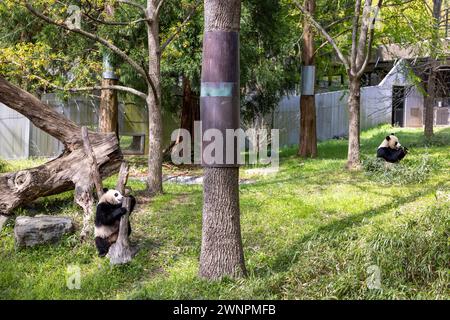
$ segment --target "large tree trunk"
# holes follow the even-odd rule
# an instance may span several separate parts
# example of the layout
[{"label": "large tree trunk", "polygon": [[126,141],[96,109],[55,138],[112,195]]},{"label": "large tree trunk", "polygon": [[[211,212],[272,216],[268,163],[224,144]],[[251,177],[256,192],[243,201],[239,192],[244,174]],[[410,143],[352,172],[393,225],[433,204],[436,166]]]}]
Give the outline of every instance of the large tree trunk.
[{"label": "large tree trunk", "polygon": [[[0,175],[0,213],[8,215],[16,208],[38,198],[64,192],[75,188],[75,201],[85,207],[87,213],[92,215],[92,190],[93,182],[90,172],[91,167],[89,158],[85,155],[81,134],[81,128],[30,94],[0,78],[0,101],[11,108],[27,117],[34,125],[61,141],[65,147],[64,153],[57,158],[38,167]],[[115,134],[102,134],[91,132],[89,136],[92,147],[100,169],[100,173],[103,178],[109,176],[117,171],[122,160],[122,155]],[[88,227],[89,217],[85,217],[85,224],[83,228],[84,236],[89,233]]]},{"label": "large tree trunk", "polygon": [[[205,168],[202,238],[200,261],[199,276],[208,279],[218,279],[225,276],[240,277],[246,274],[240,227],[239,188],[239,167],[213,167]],[[239,106],[239,55],[238,50],[233,50],[238,44],[238,35],[240,24],[240,0],[205,0],[204,6],[205,18],[205,38],[208,33],[212,44],[204,45],[203,58],[202,83],[236,83],[232,98],[220,95],[212,97],[202,98],[202,114],[208,108],[214,108],[218,105],[227,110],[228,115],[233,113]],[[208,112],[209,119],[202,119],[208,126],[224,129],[222,120]],[[222,61],[225,56],[235,65]],[[237,56],[228,56],[235,52]],[[221,42],[221,37],[228,40]],[[236,124],[227,124],[232,127]],[[210,68],[213,64],[216,68]]]},{"label": "large tree trunk", "polygon": [[[152,16],[152,22],[147,26],[148,30],[149,64],[149,74],[156,90],[156,96],[150,88],[147,101],[149,116],[149,148],[148,169],[149,169],[147,182],[149,194],[153,195],[162,193],[163,189],[162,184],[162,162],[163,158],[162,149],[162,135],[163,129],[161,109],[161,89],[160,66],[160,55],[159,32],[159,21],[157,16]],[[156,12],[155,0],[149,0],[147,5],[149,12]]]},{"label": "large tree trunk", "polygon": [[360,166],[360,156],[359,158],[360,150],[360,79],[356,77],[350,77],[350,82],[348,103],[349,117],[349,135],[348,139],[349,143],[348,148],[348,155],[347,168],[352,169],[358,169]]},{"label": "large tree trunk", "polygon": [[239,168],[205,168],[204,187],[203,226],[199,276],[210,279],[216,279],[224,276],[239,277],[245,275],[245,267],[240,228],[239,187]]},{"label": "large tree trunk", "polygon": [[[317,145],[316,122],[315,97],[314,95],[307,95],[302,92],[300,103],[300,133],[299,156],[306,157],[317,157]],[[304,19],[303,42],[303,49],[302,53],[303,63],[306,66],[314,66],[314,32],[310,20],[305,17]],[[305,0],[305,8],[313,17],[315,10],[315,0]]]}]

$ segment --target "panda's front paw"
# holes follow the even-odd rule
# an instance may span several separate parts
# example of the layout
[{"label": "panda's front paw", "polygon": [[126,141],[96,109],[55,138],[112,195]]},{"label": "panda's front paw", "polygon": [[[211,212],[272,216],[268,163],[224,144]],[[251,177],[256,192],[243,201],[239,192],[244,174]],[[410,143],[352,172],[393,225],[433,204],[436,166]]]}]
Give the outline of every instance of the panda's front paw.
[{"label": "panda's front paw", "polygon": [[122,207],[123,208],[119,208],[121,209],[120,213],[120,217],[126,214],[127,213],[127,209]]}]

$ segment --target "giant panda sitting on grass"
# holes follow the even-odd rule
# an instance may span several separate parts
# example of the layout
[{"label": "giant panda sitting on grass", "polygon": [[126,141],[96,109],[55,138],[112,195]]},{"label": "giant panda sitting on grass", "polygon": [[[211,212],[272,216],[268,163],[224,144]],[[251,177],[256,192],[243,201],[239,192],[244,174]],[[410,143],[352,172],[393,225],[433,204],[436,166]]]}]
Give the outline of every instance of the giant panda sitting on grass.
[{"label": "giant panda sitting on grass", "polygon": [[394,163],[398,162],[404,158],[408,152],[407,148],[401,146],[397,137],[393,134],[386,136],[386,137],[378,148],[377,151],[377,158],[383,158],[386,162]]},{"label": "giant panda sitting on grass", "polygon": [[[100,198],[96,209],[95,226],[95,243],[100,257],[105,256],[108,252],[111,245],[117,241],[121,217],[127,213],[127,209],[122,207],[123,196],[119,191],[111,189],[104,189],[104,195]],[[131,199],[130,215],[133,210],[137,200],[133,196],[129,196]],[[130,235],[131,231],[130,221],[128,224],[128,236]]]}]

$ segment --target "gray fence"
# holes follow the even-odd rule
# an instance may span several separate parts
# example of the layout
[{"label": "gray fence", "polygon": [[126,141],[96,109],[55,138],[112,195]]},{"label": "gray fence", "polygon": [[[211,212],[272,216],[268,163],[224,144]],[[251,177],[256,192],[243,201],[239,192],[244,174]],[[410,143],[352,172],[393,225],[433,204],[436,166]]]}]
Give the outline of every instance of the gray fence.
[{"label": "gray fence", "polygon": [[30,124],[29,120],[20,114],[0,103],[0,157],[4,158],[13,159],[28,157],[29,155],[29,146]]},{"label": "gray fence", "polygon": [[[57,157],[63,150],[63,144],[59,141],[43,131],[34,126],[27,118],[4,105],[0,103],[0,158],[7,159],[17,159],[31,157]],[[85,96],[74,96],[66,101],[61,100],[56,94],[47,94],[42,96],[42,101],[50,105],[58,112],[79,125],[86,125],[92,130],[97,130],[98,119],[99,99]],[[127,102],[119,104],[119,132],[121,136],[137,136],[143,138],[141,152],[145,155],[148,151],[148,111],[144,103],[139,103]],[[163,115],[163,140],[165,145],[169,145],[172,131],[179,127],[179,118],[177,114],[166,112]],[[121,146],[124,151],[130,146],[125,143],[132,141],[132,139],[121,139]]]},{"label": "gray fence", "polygon": [[[407,79],[407,70],[404,63],[400,61],[396,65],[383,80],[379,85],[375,86],[365,87],[361,89],[361,129],[366,129],[384,123],[390,123],[392,114],[393,86],[409,86],[413,85]],[[344,90],[317,94],[315,96],[316,103],[317,129],[317,136],[319,140],[323,140],[330,139],[336,136],[344,136],[348,135],[348,91]],[[273,115],[273,128],[280,129],[280,146],[286,146],[298,144],[299,140],[300,102],[300,96],[287,96],[282,98]],[[417,96],[417,90],[410,90],[412,96],[410,100],[406,99],[406,108],[419,102],[421,98]]]}]

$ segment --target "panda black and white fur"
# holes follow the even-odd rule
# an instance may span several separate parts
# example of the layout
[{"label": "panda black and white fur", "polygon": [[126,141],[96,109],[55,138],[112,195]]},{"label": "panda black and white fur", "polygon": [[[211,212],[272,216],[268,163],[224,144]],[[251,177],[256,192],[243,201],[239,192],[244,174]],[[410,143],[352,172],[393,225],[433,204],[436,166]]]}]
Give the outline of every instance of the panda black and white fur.
[{"label": "panda black and white fur", "polygon": [[[127,209],[122,207],[123,196],[119,191],[112,189],[104,189],[104,195],[100,198],[96,209],[95,226],[95,243],[100,257],[105,256],[108,252],[111,245],[117,241],[121,217],[127,213]],[[133,210],[136,202],[134,197],[130,196],[131,200],[131,206],[130,215]],[[129,222],[128,225],[128,236],[131,232],[131,227]]]},{"label": "panda black and white fur", "polygon": [[383,158],[385,161],[393,163],[399,162],[401,160],[406,156],[407,152],[407,148],[402,147],[397,137],[393,134],[386,136],[386,137],[378,148],[377,151],[377,158]]}]

